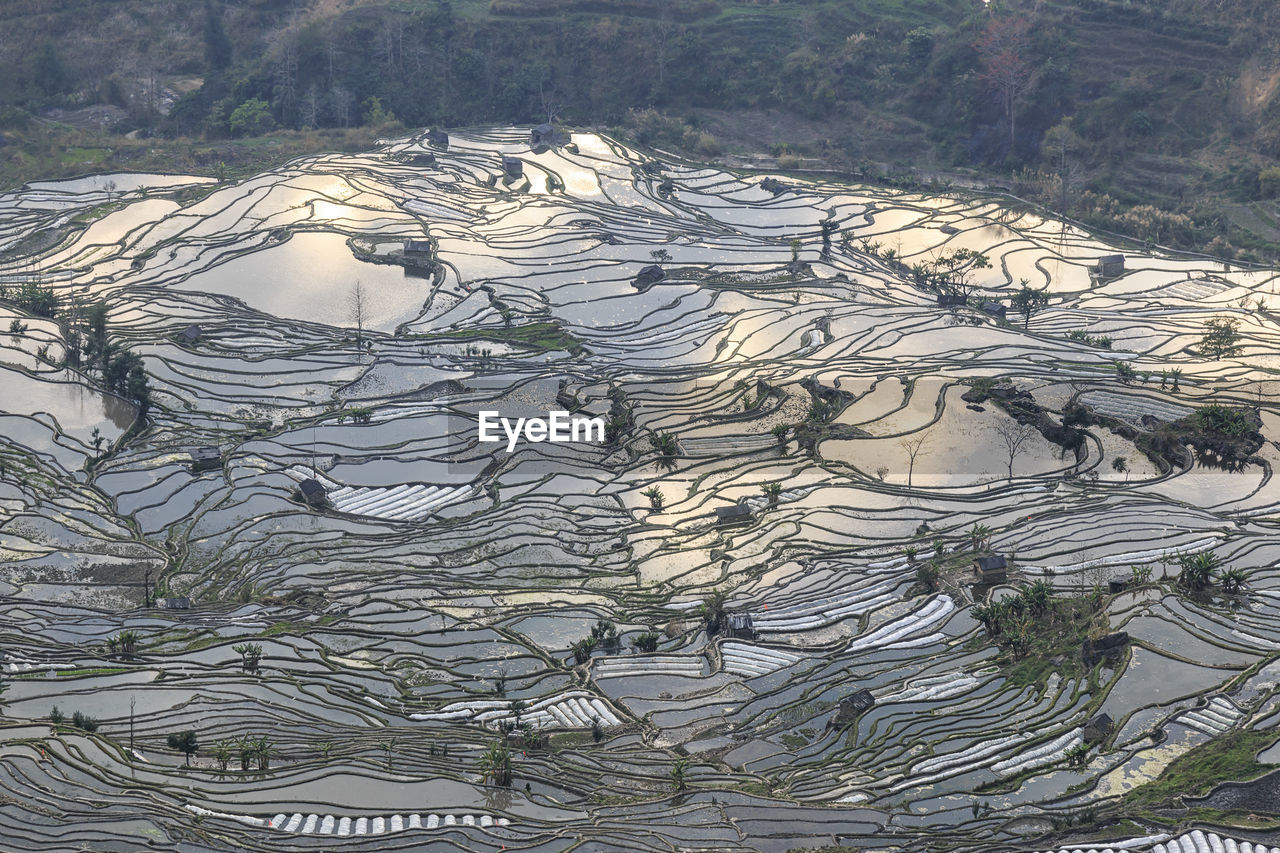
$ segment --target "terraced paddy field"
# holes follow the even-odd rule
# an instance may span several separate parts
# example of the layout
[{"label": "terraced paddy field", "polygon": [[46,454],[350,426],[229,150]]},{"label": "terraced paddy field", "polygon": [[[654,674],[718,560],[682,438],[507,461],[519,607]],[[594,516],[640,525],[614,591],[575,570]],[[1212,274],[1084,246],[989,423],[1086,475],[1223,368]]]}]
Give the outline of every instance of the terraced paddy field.
[{"label": "terraced paddy field", "polygon": [[[1108,244],[1071,225],[982,196],[940,197],[775,176],[779,185],[636,151],[594,134],[533,151],[522,128],[455,132],[445,147],[414,136],[360,155],[314,156],[240,183],[141,175],[34,185],[0,198],[0,282],[50,288],[59,301],[52,321],[0,302],[0,628],[0,848],[7,850],[628,850],[781,851],[795,849],[1256,851],[1280,848],[1270,766],[1280,761],[1280,550],[1274,470],[1280,410],[1276,272]],[[151,388],[146,411],[63,361],[91,305],[105,304],[109,343],[139,355]],[[611,419],[606,441],[481,443],[481,411],[528,418],[558,410]],[[961,248],[985,254],[970,304],[945,307],[913,270]],[[1049,298],[1032,316],[991,317],[977,303],[1012,297],[1025,281]],[[1238,321],[1239,352],[1211,358],[1198,345],[1209,319]],[[1091,276],[1099,257],[1124,254],[1123,274]],[[975,576],[978,557],[1004,557],[1003,574]],[[1203,585],[1186,580],[1195,561],[1214,566]],[[1219,431],[1207,413],[1245,412]]]}]

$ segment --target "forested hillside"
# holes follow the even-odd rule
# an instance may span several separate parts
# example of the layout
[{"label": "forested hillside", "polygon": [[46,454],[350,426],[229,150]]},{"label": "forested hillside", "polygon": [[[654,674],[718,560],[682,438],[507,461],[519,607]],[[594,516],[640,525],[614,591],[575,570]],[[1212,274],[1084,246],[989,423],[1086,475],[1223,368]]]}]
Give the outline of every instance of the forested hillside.
[{"label": "forested hillside", "polygon": [[0,6],[0,159],[6,184],[51,174],[172,162],[174,168],[231,170],[316,147],[357,146],[388,127],[543,122],[625,129],[639,141],[712,157],[732,152],[778,155],[784,168],[809,157],[827,167],[882,174],[907,166],[943,172],[963,167],[1082,219],[1144,239],[1260,259],[1274,258],[1280,230],[1275,198],[1280,192],[1279,8],[1266,0],[947,0],[208,0],[118,0],[10,0]]}]

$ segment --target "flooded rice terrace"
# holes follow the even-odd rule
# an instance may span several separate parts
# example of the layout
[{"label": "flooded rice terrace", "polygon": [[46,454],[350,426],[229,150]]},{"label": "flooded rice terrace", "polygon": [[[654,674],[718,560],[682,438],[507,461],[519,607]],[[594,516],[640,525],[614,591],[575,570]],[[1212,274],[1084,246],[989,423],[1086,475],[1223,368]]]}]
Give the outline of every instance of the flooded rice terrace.
[{"label": "flooded rice terrace", "polygon": [[[311,156],[239,183],[142,175],[35,184],[0,198],[0,282],[46,286],[59,297],[57,322],[0,303],[9,332],[0,337],[0,667],[0,847],[6,850],[786,850],[839,844],[881,850],[1270,850],[1262,833],[1154,821],[1072,842],[1076,815],[1128,813],[1126,795],[1216,738],[1256,737],[1265,763],[1280,762],[1266,735],[1280,719],[1280,539],[1276,535],[1280,341],[1275,272],[1117,245],[993,196],[944,197],[775,176],[769,181],[646,154],[589,133],[533,150],[523,129],[392,140],[367,154]],[[144,416],[96,370],[63,367],[68,332],[92,303],[106,303],[109,340],[140,355],[151,390]],[[984,253],[991,267],[971,271],[974,295],[1009,302],[1024,282],[1049,296],[1029,317],[940,304],[918,270],[960,248]],[[478,412],[533,418],[556,409],[609,420],[606,443],[480,443]],[[1050,648],[1024,636],[1035,615],[994,637],[984,623],[1035,580],[1063,607],[1088,607],[1089,631]],[[1260,409],[1262,439],[1233,467],[1169,433],[1210,404]],[[1245,573],[1239,589],[1186,590],[1175,580],[1192,554]],[[1240,354],[1211,358],[1196,347],[1210,319],[1239,321]],[[1095,660],[1079,644],[1111,631],[1128,637]],[[1005,558],[1003,570],[978,578],[975,558]],[[1099,259],[1118,253],[1124,269],[1099,274]],[[170,735],[196,733],[190,760]]]}]

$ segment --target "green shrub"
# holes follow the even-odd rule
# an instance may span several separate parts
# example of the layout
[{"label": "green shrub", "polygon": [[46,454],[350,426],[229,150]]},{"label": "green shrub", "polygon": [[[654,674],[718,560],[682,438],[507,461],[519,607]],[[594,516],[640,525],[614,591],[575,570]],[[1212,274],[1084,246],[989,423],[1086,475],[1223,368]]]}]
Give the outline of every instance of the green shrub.
[{"label": "green shrub", "polygon": [[1129,129],[1135,134],[1141,136],[1150,136],[1155,130],[1153,121],[1148,113],[1142,110],[1138,110],[1131,114],[1128,123]]},{"label": "green shrub", "polygon": [[1280,166],[1275,166],[1264,169],[1258,173],[1258,180],[1260,192],[1263,198],[1272,198],[1280,196]]},{"label": "green shrub", "polygon": [[658,632],[654,631],[639,634],[635,639],[633,644],[638,649],[643,652],[651,653],[656,651],[660,636]]},{"label": "green shrub", "polygon": [[1247,436],[1255,430],[1246,410],[1226,407],[1219,404],[1210,404],[1199,409],[1194,413],[1193,417],[1197,427],[1207,432],[1213,432],[1236,437]]},{"label": "green shrub", "polygon": [[928,60],[933,48],[933,34],[928,28],[918,27],[908,32],[901,43],[906,54],[915,62],[922,63]]},{"label": "green shrub", "polygon": [[259,99],[249,99],[237,106],[231,113],[228,120],[228,125],[232,133],[236,135],[259,135],[266,132],[274,127],[274,121],[271,115],[269,105],[266,101]]}]

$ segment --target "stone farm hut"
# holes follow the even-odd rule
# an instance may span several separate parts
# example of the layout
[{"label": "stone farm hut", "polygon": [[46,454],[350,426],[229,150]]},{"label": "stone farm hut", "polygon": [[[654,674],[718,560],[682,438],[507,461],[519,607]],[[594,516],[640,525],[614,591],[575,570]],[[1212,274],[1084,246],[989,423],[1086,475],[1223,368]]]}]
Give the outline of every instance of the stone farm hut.
[{"label": "stone farm hut", "polygon": [[1007,561],[1005,557],[997,555],[976,558],[973,562],[974,572],[980,584],[1004,583],[1007,579]]}]

